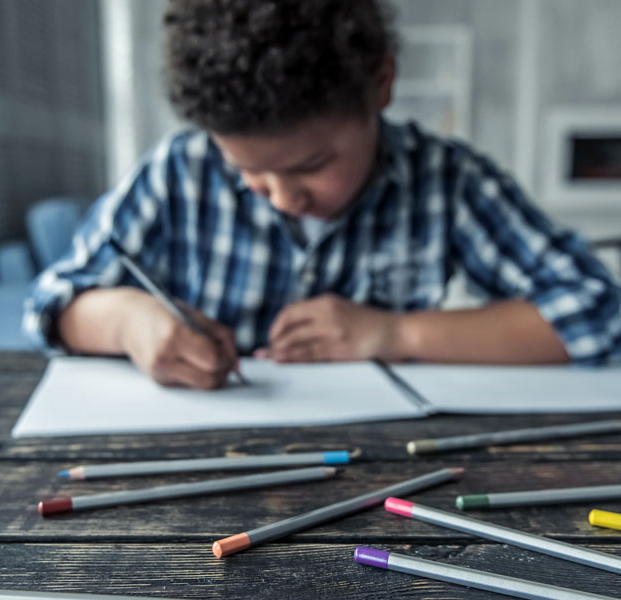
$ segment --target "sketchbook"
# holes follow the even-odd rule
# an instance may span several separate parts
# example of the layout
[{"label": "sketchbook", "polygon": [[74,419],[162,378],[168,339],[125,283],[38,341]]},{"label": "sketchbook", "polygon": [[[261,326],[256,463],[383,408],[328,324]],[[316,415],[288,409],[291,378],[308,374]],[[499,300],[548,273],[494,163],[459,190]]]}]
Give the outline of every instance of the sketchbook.
[{"label": "sketchbook", "polygon": [[241,361],[241,369],[252,385],[244,386],[232,381],[221,390],[205,391],[161,387],[139,371],[127,360],[102,358],[54,357],[12,431],[13,437],[145,433],[236,428],[325,425],[423,417],[438,412],[470,413],[567,412],[588,412],[621,409],[621,366],[587,369],[572,367],[516,367],[446,366],[417,364],[384,366],[374,363],[277,364],[248,358]]}]

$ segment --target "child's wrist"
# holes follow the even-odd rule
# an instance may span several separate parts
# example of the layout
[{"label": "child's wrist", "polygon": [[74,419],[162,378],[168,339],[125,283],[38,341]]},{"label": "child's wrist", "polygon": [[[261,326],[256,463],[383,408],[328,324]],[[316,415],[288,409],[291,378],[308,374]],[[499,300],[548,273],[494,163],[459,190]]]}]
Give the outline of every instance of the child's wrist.
[{"label": "child's wrist", "polygon": [[392,326],[392,344],[391,353],[396,360],[414,359],[421,355],[422,338],[420,324],[420,316],[416,313],[393,313],[394,318]]},{"label": "child's wrist", "polygon": [[135,322],[136,310],[140,311],[141,301],[147,292],[131,287],[122,287],[115,290],[117,294],[114,313],[118,316],[114,319],[113,326],[113,336],[115,344],[123,354],[130,355],[131,339]]}]

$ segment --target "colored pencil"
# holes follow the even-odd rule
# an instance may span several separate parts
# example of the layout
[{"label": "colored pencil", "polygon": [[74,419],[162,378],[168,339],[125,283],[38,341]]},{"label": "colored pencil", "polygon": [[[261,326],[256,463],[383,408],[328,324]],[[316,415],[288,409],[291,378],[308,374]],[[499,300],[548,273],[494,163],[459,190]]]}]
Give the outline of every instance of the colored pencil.
[{"label": "colored pencil", "polygon": [[613,598],[511,577],[423,559],[417,557],[360,546],[355,550],[354,558],[357,563],[424,577],[464,586],[493,592],[504,595],[532,600],[614,600]]},{"label": "colored pencil", "polygon": [[197,471],[230,470],[249,469],[271,467],[282,467],[323,464],[327,465],[348,464],[350,454],[346,451],[315,452],[231,457],[223,457],[177,460],[148,461],[79,466],[59,472],[60,477],[76,480],[134,475],[146,475],[162,473]]},{"label": "colored pencil", "polygon": [[562,542],[462,516],[391,497],[384,502],[386,510],[403,516],[492,540],[502,542],[536,552],[616,573],[621,575],[621,558],[605,553],[583,548]]},{"label": "colored pencil", "polygon": [[394,384],[420,409],[427,415],[431,415],[439,410],[426,398],[420,394],[417,390],[394,371],[387,362],[379,358],[374,358],[370,361],[375,364],[379,369],[383,371],[386,376],[391,379]]},{"label": "colored pencil", "polygon": [[608,528],[617,530],[621,530],[621,514],[612,512],[594,509],[589,512],[588,519],[590,524],[596,526]]},{"label": "colored pencil", "polygon": [[621,420],[610,420],[532,428],[527,428],[495,432],[490,432],[433,439],[424,439],[408,442],[406,447],[409,454],[414,455],[424,454],[468,448],[507,444],[518,442],[574,437],[609,433],[621,431]]},{"label": "colored pencil", "polygon": [[163,486],[82,496],[61,498],[41,501],[38,506],[39,513],[43,516],[58,513],[84,510],[101,507],[154,501],[162,499],[239,490],[300,482],[328,478],[336,474],[336,468],[320,466],[301,469],[296,469],[195,482]]},{"label": "colored pencil", "polygon": [[460,496],[456,497],[456,507],[461,510],[519,506],[571,503],[598,500],[607,500],[621,498],[621,485],[592,486],[543,490],[520,491],[516,492],[477,494]]},{"label": "colored pencil", "polygon": [[28,591],[22,590],[8,590],[0,589],[0,600],[18,599],[27,600],[128,600],[172,600],[174,599],[161,596],[155,597],[151,597],[131,595],[116,595],[81,593]]},{"label": "colored pencil", "polygon": [[213,553],[219,558],[238,552],[259,544],[277,539],[335,518],[350,514],[378,504],[397,490],[401,490],[400,494],[407,494],[458,478],[464,470],[460,468],[447,468],[408,480],[330,505],[249,531],[237,534],[214,542],[213,547]]},{"label": "colored pencil", "polygon": [[[158,299],[165,308],[187,326],[197,332],[203,335],[212,341],[216,339],[199,323],[189,314],[182,310],[169,295],[166,290],[159,285],[136,263],[115,238],[112,235],[109,239],[109,243],[116,251],[122,264],[130,271],[143,287],[157,299]],[[234,372],[241,384],[247,385],[250,383],[244,377],[238,369]]]}]

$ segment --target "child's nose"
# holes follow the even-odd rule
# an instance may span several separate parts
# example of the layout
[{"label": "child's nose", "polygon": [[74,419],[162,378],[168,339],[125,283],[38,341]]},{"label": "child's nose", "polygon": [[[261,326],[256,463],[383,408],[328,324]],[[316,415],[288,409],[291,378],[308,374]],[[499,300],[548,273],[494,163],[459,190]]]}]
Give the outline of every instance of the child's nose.
[{"label": "child's nose", "polygon": [[280,180],[276,181],[272,180],[268,186],[270,203],[278,210],[296,217],[302,215],[307,210],[309,203],[309,195],[301,188],[291,183]]}]

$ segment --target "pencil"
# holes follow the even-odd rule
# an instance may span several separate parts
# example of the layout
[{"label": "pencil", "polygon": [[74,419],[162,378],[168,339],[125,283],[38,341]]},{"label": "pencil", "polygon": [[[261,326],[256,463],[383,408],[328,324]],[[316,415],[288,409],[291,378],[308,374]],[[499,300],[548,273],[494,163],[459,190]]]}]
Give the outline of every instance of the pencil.
[{"label": "pencil", "polygon": [[594,509],[590,511],[588,517],[589,523],[594,526],[604,527],[617,530],[621,530],[621,514],[612,512]]},{"label": "pencil", "polygon": [[335,518],[350,514],[378,504],[393,493],[407,494],[427,488],[459,477],[463,473],[463,468],[447,468],[389,486],[381,489],[330,505],[249,531],[237,534],[230,537],[215,541],[213,545],[213,553],[219,558],[238,552],[259,544],[277,539]]},{"label": "pencil", "polygon": [[479,494],[459,496],[456,499],[456,507],[461,510],[518,506],[539,505],[582,502],[596,500],[607,500],[621,498],[621,485],[616,485],[593,486],[566,488],[498,493]]},{"label": "pencil", "polygon": [[605,553],[583,548],[562,542],[489,523],[428,507],[391,497],[385,500],[386,510],[403,516],[492,540],[502,542],[536,552],[616,573],[621,575],[621,558]]},{"label": "pencil", "polygon": [[[129,255],[118,241],[111,235],[109,242],[119,255],[121,263],[128,269],[147,291],[160,301],[164,307],[188,327],[205,336],[212,341],[215,341],[212,335],[199,323],[189,314],[179,308],[179,307],[169,295],[166,290],[157,284]],[[238,369],[235,373],[241,384],[248,385],[249,383]]]},{"label": "pencil", "polygon": [[249,469],[269,467],[281,467],[324,464],[325,465],[347,464],[349,460],[349,451],[327,451],[325,452],[316,452],[230,457],[205,458],[178,460],[147,461],[80,466],[58,472],[60,477],[76,480],[120,476],[178,472]]},{"label": "pencil", "polygon": [[464,586],[493,592],[504,595],[534,600],[586,600],[590,599],[609,600],[615,600],[613,598],[511,577],[423,559],[417,557],[360,546],[354,551],[354,558],[357,563],[424,577]]},{"label": "pencil", "polygon": [[153,597],[130,595],[116,595],[82,593],[29,591],[21,590],[10,590],[0,589],[0,600],[18,599],[25,600],[121,600],[175,600],[171,598],[161,596]]},{"label": "pencil", "polygon": [[621,431],[621,420],[610,420],[532,428],[526,428],[496,432],[492,432],[432,439],[424,439],[408,442],[406,448],[410,455],[426,454],[451,450],[513,443],[518,442],[560,438],[575,437],[586,435],[601,434]]},{"label": "pencil", "polygon": [[273,472],[258,474],[163,486],[82,496],[60,498],[41,501],[38,506],[39,513],[43,516],[59,513],[85,510],[95,508],[153,501],[170,498],[204,494],[209,494],[293,483],[327,478],[335,475],[336,468],[322,466]]}]

